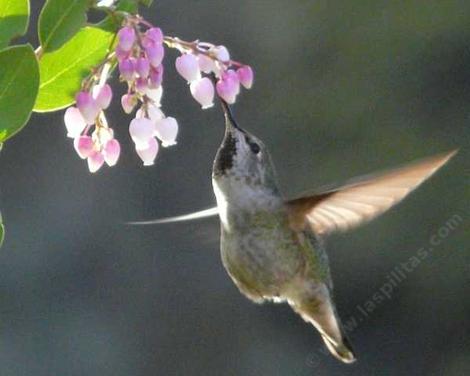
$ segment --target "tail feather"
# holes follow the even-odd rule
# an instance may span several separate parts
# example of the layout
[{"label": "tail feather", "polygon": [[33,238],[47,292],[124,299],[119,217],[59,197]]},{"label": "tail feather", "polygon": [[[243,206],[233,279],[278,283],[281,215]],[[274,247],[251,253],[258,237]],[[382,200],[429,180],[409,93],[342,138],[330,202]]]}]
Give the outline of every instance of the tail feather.
[{"label": "tail feather", "polygon": [[306,321],[312,324],[320,333],[327,347],[333,356],[345,363],[351,363],[355,361],[356,357],[351,345],[343,329],[330,295],[329,289],[323,284],[314,284],[310,282],[304,282],[301,287],[295,289],[295,293],[290,296],[288,300],[292,308]]}]

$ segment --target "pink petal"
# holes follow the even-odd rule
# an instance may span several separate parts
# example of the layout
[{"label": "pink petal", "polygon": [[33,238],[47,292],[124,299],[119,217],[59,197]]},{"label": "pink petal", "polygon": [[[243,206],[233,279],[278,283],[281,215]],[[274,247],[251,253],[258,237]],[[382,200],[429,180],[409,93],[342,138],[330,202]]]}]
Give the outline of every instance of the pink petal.
[{"label": "pink petal", "polygon": [[213,106],[214,94],[214,87],[211,81],[207,76],[199,80],[194,81],[190,84],[191,93],[195,100],[199,102],[204,110]]},{"label": "pink petal", "polygon": [[149,75],[149,86],[151,89],[155,89],[161,86],[163,80],[164,66],[160,65],[156,68],[151,68]]},{"label": "pink petal", "polygon": [[149,61],[152,66],[156,68],[161,65],[162,62],[164,57],[165,51],[163,45],[159,44],[149,46],[145,48],[146,54]]},{"label": "pink petal", "polygon": [[100,90],[97,95],[96,99],[95,99],[97,104],[101,109],[105,109],[108,108],[111,102],[112,98],[112,90],[110,86],[111,85],[105,84]]},{"label": "pink petal", "polygon": [[156,122],[155,134],[162,142],[162,146],[165,147],[170,146],[176,144],[176,139],[178,131],[178,124],[176,120],[172,117],[167,117]]},{"label": "pink petal", "polygon": [[79,136],[74,139],[74,146],[75,150],[80,157],[80,158],[85,159],[90,156],[93,152],[94,144],[92,138],[89,136]]},{"label": "pink petal", "polygon": [[112,139],[108,141],[104,147],[103,151],[104,157],[105,162],[110,166],[114,166],[117,162],[119,158],[121,149],[119,143],[116,139]]},{"label": "pink petal", "polygon": [[130,51],[132,48],[136,38],[135,34],[135,30],[131,27],[124,27],[119,30],[118,34],[119,42],[119,47],[124,51]]},{"label": "pink petal", "polygon": [[184,54],[177,58],[175,64],[177,72],[186,80],[190,82],[194,81],[200,78],[200,71],[198,62],[195,56],[191,54]]},{"label": "pink petal", "polygon": [[218,60],[222,62],[227,62],[230,60],[230,56],[229,52],[225,46],[222,45],[220,46],[215,47],[213,51]]},{"label": "pink petal", "polygon": [[89,171],[92,173],[94,173],[99,170],[104,163],[104,156],[99,152],[95,151],[91,153],[91,154],[87,159]]},{"label": "pink petal", "polygon": [[250,89],[252,87],[254,78],[254,74],[252,68],[249,66],[243,66],[237,70],[237,74],[240,82],[246,89]]},{"label": "pink petal", "polygon": [[159,147],[158,143],[155,138],[151,137],[145,145],[136,145],[136,152],[143,162],[144,166],[148,166],[153,165],[159,149]]},{"label": "pink petal", "polygon": [[149,74],[150,68],[150,64],[148,59],[144,57],[141,57],[136,60],[136,62],[135,69],[138,75],[143,78],[147,78]]},{"label": "pink petal", "polygon": [[137,100],[135,96],[130,94],[126,94],[121,97],[121,104],[123,109],[125,113],[130,114],[133,110],[136,104],[137,104]]},{"label": "pink petal", "polygon": [[75,107],[69,107],[66,111],[64,115],[64,121],[66,126],[67,132],[67,137],[74,138],[80,135],[86,126],[86,123],[81,114],[79,110]]},{"label": "pink petal", "polygon": [[135,66],[134,59],[132,58],[122,60],[119,64],[119,71],[123,79],[127,81],[132,81],[134,77],[135,70]]},{"label": "pink petal", "polygon": [[76,96],[76,105],[87,124],[91,125],[95,123],[95,120],[99,113],[100,109],[90,93],[85,91],[80,91]]},{"label": "pink petal", "polygon": [[216,85],[216,90],[219,96],[225,101],[229,104],[235,103],[239,88],[239,82],[234,80],[230,77],[219,80]]},{"label": "pink petal", "polygon": [[133,141],[137,146],[141,147],[147,145],[150,138],[152,138],[155,131],[155,126],[153,122],[149,119],[145,118],[136,118],[131,121],[129,128],[129,132]]},{"label": "pink petal", "polygon": [[203,72],[207,74],[211,73],[215,68],[215,63],[213,59],[205,55],[201,55],[198,55],[198,63],[201,70]]}]

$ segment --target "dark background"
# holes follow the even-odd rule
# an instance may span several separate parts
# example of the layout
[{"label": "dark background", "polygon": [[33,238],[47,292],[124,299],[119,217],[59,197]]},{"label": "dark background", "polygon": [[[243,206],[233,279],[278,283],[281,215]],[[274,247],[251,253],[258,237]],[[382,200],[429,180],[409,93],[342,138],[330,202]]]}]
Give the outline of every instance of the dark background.
[{"label": "dark background", "polygon": [[[212,159],[224,133],[220,108],[202,112],[173,68],[175,52],[168,52],[164,104],[165,114],[176,117],[181,125],[177,146],[162,150],[154,167],[143,168],[129,140],[127,128],[129,121],[116,103],[107,114],[124,148],[118,165],[91,175],[75,153],[63,126],[63,113],[33,115],[27,128],[5,145],[0,158],[0,205],[7,228],[7,239],[0,253],[0,376],[16,375],[248,375],[470,375],[470,257],[468,252],[470,81],[470,3],[466,1],[283,1],[223,0],[157,1],[143,14],[168,34],[191,40],[197,38],[227,45],[233,57],[253,65],[257,76],[254,89],[241,95],[235,109],[240,124],[266,141],[276,164],[281,185],[287,195],[459,147],[461,152],[440,172],[399,206],[368,226],[329,239],[329,250],[338,308],[345,321],[354,316],[360,323],[349,335],[360,360],[354,365],[344,365],[324,353],[321,337],[286,306],[267,304],[258,307],[241,296],[223,269],[219,257],[219,227],[216,218],[192,223],[149,227],[128,227],[124,222],[179,214],[212,206],[214,202],[210,179]],[[415,268],[367,318],[358,310],[387,283],[389,274],[421,249],[430,247],[430,239],[455,215],[462,219],[444,236],[432,255]],[[34,1],[29,40],[38,45],[34,28],[42,1]],[[124,86],[115,84],[117,92],[123,93]]]}]

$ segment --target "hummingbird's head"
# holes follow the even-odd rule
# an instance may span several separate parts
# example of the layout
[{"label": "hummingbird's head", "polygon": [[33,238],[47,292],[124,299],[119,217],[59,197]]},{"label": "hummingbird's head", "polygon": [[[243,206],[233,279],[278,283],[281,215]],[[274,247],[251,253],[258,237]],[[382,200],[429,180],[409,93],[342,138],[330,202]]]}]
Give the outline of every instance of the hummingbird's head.
[{"label": "hummingbird's head", "polygon": [[233,116],[229,107],[226,103],[222,101],[222,105],[225,113],[225,125],[226,123],[225,135],[221,145],[218,150],[213,167],[213,181],[222,192],[226,195],[236,196],[252,193],[273,195],[278,196],[278,191],[274,169],[268,152],[266,147],[261,140],[239,127]]}]

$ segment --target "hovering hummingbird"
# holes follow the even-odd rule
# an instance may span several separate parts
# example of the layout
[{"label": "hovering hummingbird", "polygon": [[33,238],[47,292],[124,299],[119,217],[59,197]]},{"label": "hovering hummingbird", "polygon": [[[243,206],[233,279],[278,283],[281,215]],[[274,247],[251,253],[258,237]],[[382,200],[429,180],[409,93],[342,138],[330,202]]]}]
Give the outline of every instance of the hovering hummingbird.
[{"label": "hovering hummingbird", "polygon": [[333,232],[347,230],[373,219],[393,206],[434,173],[454,155],[455,151],[431,157],[390,171],[358,178],[338,188],[289,200],[285,199],[279,189],[273,164],[266,147],[261,140],[238,126],[228,105],[222,101],[225,117],[225,134],[213,164],[212,183],[218,207],[182,216],[136,223],[141,224],[169,223],[219,215],[221,224],[221,255],[224,267],[242,294],[257,303],[267,301],[286,302],[307,322],[313,325],[320,333],[327,347],[334,356],[345,363],[355,362],[356,357],[343,328],[335,307],[333,296],[333,287],[327,255],[324,246],[324,238]]}]

